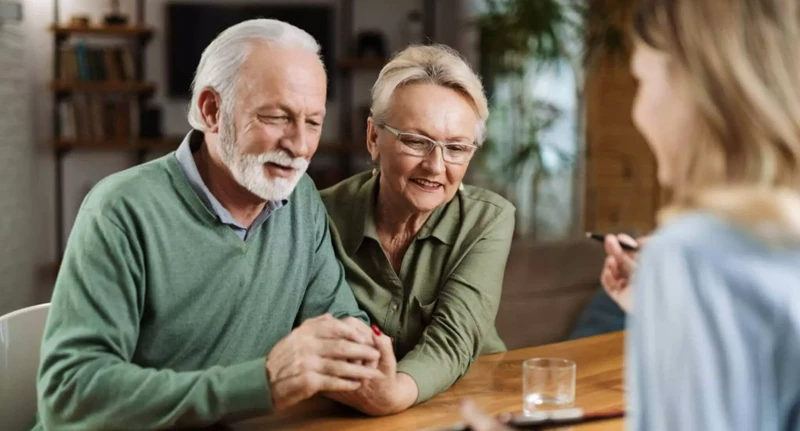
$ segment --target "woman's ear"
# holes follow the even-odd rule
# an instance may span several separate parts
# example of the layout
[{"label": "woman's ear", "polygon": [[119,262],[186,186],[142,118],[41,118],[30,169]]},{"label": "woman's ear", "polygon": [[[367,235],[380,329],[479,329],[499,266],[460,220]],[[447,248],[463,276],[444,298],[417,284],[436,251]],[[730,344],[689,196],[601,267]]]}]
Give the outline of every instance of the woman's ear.
[{"label": "woman's ear", "polygon": [[202,119],[206,126],[206,131],[213,133],[218,133],[219,131],[221,110],[221,100],[218,94],[214,90],[209,87],[205,87],[201,92],[198,98],[198,106]]},{"label": "woman's ear", "polygon": [[377,144],[378,134],[378,128],[372,117],[370,116],[367,121],[367,148],[371,156],[372,163],[377,163],[379,157],[378,142]]}]

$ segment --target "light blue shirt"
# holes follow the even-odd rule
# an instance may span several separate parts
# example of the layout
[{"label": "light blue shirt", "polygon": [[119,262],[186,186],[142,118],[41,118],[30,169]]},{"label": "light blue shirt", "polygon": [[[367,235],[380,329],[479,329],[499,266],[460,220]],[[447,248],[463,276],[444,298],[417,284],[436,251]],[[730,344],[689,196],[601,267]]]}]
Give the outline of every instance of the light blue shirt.
[{"label": "light blue shirt", "polygon": [[205,205],[207,209],[223,223],[229,226],[242,240],[246,240],[250,232],[254,232],[261,224],[269,218],[272,212],[286,205],[287,200],[267,202],[262,211],[248,228],[237,222],[226,208],[215,197],[204,183],[200,175],[192,154],[204,144],[204,136],[200,131],[192,130],[184,139],[176,151],[176,156],[179,167],[194,191]]},{"label": "light blue shirt", "polygon": [[635,303],[633,315],[628,317],[627,348],[627,373],[629,410],[628,429],[654,431],[736,431],[800,430],[800,245],[770,246],[730,223],[704,212],[683,215],[658,231],[644,249],[635,279]]}]

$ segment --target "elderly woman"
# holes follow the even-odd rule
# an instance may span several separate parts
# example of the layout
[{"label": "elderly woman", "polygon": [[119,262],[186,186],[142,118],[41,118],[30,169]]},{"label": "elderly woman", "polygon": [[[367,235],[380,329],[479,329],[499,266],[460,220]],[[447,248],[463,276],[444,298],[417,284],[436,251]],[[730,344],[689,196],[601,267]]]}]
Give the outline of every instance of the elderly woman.
[{"label": "elderly woman", "polygon": [[336,398],[369,414],[387,414],[400,411],[444,391],[466,373],[476,355],[506,350],[494,327],[502,287],[503,276],[514,229],[514,206],[493,192],[461,184],[470,162],[483,141],[488,110],[481,82],[464,60],[450,48],[440,46],[412,46],[399,53],[384,67],[372,91],[371,117],[367,121],[367,147],[376,169],[350,178],[320,193],[329,213],[334,246],[359,304],[381,330],[392,338],[398,364],[392,383],[344,400]]}]

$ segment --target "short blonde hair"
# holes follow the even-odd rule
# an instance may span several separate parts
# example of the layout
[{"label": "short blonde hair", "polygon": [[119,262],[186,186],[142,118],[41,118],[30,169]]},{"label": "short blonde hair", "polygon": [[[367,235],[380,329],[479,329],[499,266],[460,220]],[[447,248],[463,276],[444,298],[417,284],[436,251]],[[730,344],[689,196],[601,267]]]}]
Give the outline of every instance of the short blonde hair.
[{"label": "short blonde hair", "polygon": [[667,54],[691,87],[698,113],[699,130],[696,139],[682,148],[676,162],[675,182],[672,186],[673,202],[663,214],[667,216],[692,209],[712,210],[749,227],[771,225],[792,233],[795,239],[800,238],[800,56],[797,51],[800,41],[800,5],[797,0],[643,0],[634,20],[634,29],[639,41]]},{"label": "short blonde hair", "polygon": [[471,102],[478,118],[475,136],[476,145],[482,145],[485,137],[488,114],[488,103],[479,77],[456,51],[445,45],[412,45],[399,52],[383,68],[372,89],[371,117],[378,122],[385,122],[390,113],[391,99],[396,89],[406,85],[418,83],[434,84],[455,90],[467,97]]}]

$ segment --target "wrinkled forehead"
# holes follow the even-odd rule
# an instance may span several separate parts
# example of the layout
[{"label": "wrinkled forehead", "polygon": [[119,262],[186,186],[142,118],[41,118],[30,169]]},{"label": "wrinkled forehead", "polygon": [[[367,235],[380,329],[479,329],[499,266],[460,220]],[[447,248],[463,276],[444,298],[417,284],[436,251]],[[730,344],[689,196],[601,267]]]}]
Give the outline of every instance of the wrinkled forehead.
[{"label": "wrinkled forehead", "polygon": [[318,111],[325,108],[327,88],[327,79],[325,71],[317,55],[301,47],[273,45],[259,43],[253,45],[237,76],[236,91],[238,99],[252,103],[279,103],[300,105],[306,109]]},{"label": "wrinkled forehead", "polygon": [[391,126],[406,132],[417,133],[442,141],[463,140],[473,141],[476,137],[477,114],[469,98],[456,90],[433,84],[413,84],[397,88],[393,93],[389,101],[387,120]]}]

